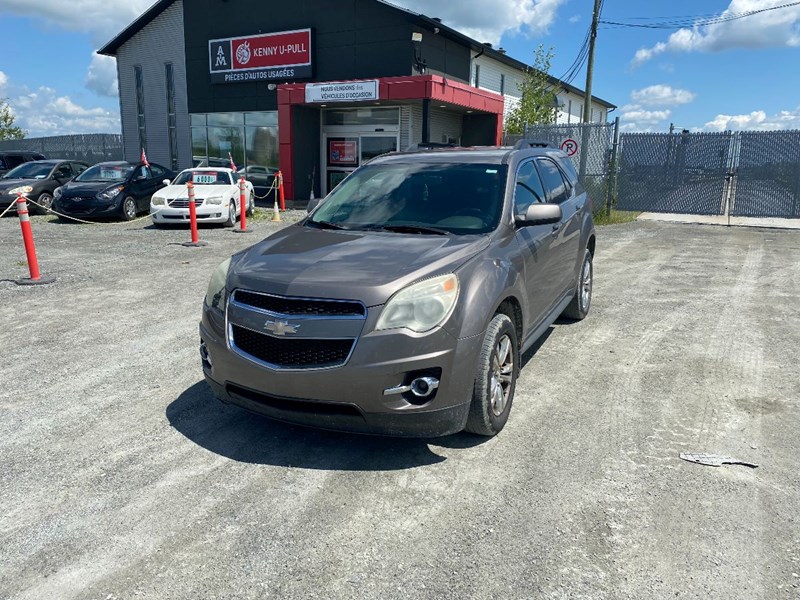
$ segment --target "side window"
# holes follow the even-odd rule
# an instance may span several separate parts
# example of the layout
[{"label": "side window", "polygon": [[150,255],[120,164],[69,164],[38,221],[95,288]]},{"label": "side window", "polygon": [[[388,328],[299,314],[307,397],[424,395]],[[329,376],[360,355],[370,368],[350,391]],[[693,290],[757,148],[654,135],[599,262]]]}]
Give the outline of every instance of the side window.
[{"label": "side window", "polygon": [[166,174],[166,170],[157,165],[155,165],[151,164],[150,167],[152,172],[152,176],[156,178],[163,178]]},{"label": "side window", "polygon": [[81,163],[71,163],[72,168],[76,175],[80,174],[88,168],[87,166]]},{"label": "side window", "polygon": [[26,162],[22,156],[18,155],[7,155],[6,160],[7,168],[11,169],[16,167],[25,162]]},{"label": "side window", "polygon": [[548,199],[548,203],[561,203],[569,198],[569,191],[566,183],[558,167],[550,159],[537,159],[537,164],[544,186],[547,191]]},{"label": "side window", "polygon": [[151,170],[144,166],[140,166],[138,170],[137,169],[136,177],[137,179],[143,177],[149,179],[151,176]]},{"label": "side window", "polygon": [[515,189],[515,199],[514,214],[524,214],[530,205],[536,203],[542,203],[546,202],[543,186],[532,160],[523,164],[519,169],[517,175]]},{"label": "side window", "polygon": [[58,166],[55,173],[55,177],[59,179],[70,179],[73,177],[73,173],[68,163],[65,163]]}]

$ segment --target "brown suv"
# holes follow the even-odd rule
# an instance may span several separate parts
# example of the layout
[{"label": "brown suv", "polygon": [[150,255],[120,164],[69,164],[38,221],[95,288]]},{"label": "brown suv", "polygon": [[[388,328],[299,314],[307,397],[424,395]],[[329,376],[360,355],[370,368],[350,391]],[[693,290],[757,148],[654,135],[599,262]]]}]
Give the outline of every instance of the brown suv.
[{"label": "brown suv", "polygon": [[595,236],[590,202],[569,158],[560,150],[524,141],[513,148],[463,148],[387,154],[373,160],[350,175],[301,222],[284,229],[224,262],[211,277],[200,325],[202,367],[207,381],[220,399],[280,420],[332,429],[403,436],[438,436],[464,430],[488,436],[500,432],[509,417],[522,355],[560,315],[582,320],[590,309]]}]

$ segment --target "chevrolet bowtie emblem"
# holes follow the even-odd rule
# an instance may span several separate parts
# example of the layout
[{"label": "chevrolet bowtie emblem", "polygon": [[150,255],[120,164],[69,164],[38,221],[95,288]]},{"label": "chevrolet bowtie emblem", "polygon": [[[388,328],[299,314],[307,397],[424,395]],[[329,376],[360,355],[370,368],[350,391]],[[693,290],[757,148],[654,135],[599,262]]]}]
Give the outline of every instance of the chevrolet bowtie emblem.
[{"label": "chevrolet bowtie emblem", "polygon": [[301,325],[293,325],[285,321],[267,321],[264,326],[264,329],[278,336],[283,336],[289,334],[296,334]]}]

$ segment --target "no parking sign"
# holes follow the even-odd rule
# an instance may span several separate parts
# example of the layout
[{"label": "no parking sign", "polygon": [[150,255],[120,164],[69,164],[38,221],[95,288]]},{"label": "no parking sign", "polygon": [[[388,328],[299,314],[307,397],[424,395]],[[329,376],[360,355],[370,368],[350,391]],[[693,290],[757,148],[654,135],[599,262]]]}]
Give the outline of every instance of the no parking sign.
[{"label": "no parking sign", "polygon": [[578,149],[578,144],[575,140],[571,139],[567,139],[563,141],[560,147],[568,156],[572,157],[577,153]]}]

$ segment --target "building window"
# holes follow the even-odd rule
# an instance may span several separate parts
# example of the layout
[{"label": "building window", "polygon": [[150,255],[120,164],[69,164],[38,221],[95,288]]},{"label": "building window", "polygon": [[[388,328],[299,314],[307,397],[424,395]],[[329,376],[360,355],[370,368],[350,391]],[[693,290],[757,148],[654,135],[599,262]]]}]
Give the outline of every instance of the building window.
[{"label": "building window", "polygon": [[146,149],[146,137],[145,114],[144,101],[143,78],[142,67],[139,65],[134,66],[136,91],[137,111],[137,117],[138,133],[140,150]]},{"label": "building window", "polygon": [[501,73],[500,78],[500,94],[504,96],[505,88],[505,75]]},{"label": "building window", "polygon": [[475,65],[474,86],[476,88],[480,87],[480,66],[481,65],[477,64]]},{"label": "building window", "polygon": [[247,176],[252,180],[259,194],[264,194],[269,184],[267,174],[277,172],[278,164],[278,120],[276,111],[269,112],[190,114],[193,166],[229,167],[231,157],[239,170],[246,169]]},{"label": "building window", "polygon": [[165,71],[167,102],[167,121],[169,144],[170,162],[172,170],[177,170],[178,166],[177,147],[176,117],[175,108],[175,95],[173,65],[172,63],[165,63]]}]

